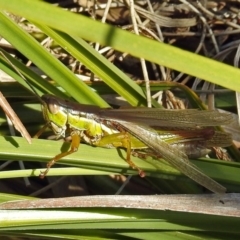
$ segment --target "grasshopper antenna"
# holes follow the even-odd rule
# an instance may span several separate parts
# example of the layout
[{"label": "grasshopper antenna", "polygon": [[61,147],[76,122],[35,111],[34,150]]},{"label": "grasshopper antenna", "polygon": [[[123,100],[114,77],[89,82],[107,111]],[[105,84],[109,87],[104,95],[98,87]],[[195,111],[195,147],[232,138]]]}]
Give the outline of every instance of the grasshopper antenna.
[{"label": "grasshopper antenna", "polygon": [[43,103],[42,99],[37,92],[33,86],[28,82],[24,76],[20,73],[22,75],[20,75],[31,89],[37,98],[40,102],[41,103]]},{"label": "grasshopper antenna", "polygon": [[6,60],[13,68],[18,74],[25,82],[30,88],[35,95],[38,99],[41,102],[39,103],[43,103],[43,102],[41,98],[35,89],[28,81],[25,77],[13,64],[9,59],[6,54],[4,54],[3,50],[0,50],[1,55],[6,59]]}]

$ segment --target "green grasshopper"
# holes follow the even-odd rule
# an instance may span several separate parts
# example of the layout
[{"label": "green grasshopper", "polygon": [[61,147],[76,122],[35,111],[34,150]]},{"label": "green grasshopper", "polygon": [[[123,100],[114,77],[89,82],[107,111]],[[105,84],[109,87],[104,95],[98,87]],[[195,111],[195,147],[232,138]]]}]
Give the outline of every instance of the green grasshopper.
[{"label": "green grasshopper", "polygon": [[145,173],[131,161],[131,154],[150,155],[156,158],[162,157],[164,159],[181,172],[203,186],[215,193],[222,193],[226,191],[224,187],[200,171],[196,166],[189,162],[187,154],[187,146],[198,151],[196,154],[199,158],[206,148],[214,146],[226,146],[231,145],[231,137],[227,134],[218,131],[213,127],[228,124],[232,118],[229,114],[223,114],[216,111],[182,110],[168,110],[148,108],[142,107],[122,109],[105,109],[95,106],[79,104],[62,99],[52,95],[43,95],[41,98],[43,115],[47,125],[36,135],[38,136],[43,132],[46,127],[50,127],[57,137],[65,137],[70,135],[72,140],[69,151],[58,154],[48,162],[46,171],[41,172],[40,177],[44,178],[52,166],[59,160],[64,157],[77,151],[81,141],[94,146],[113,148],[121,147],[126,149],[126,160],[131,167],[138,170],[140,176],[144,177]]},{"label": "green grasshopper", "polygon": [[[78,104],[50,95],[43,95],[40,99],[42,105],[43,115],[47,125],[36,134],[36,138],[43,132],[46,127],[50,127],[57,137],[67,137],[69,134],[72,138],[70,150],[57,155],[48,162],[46,170],[40,174],[41,179],[46,176],[52,165],[65,156],[77,151],[81,141],[94,146],[113,148],[121,147],[126,149],[126,160],[131,167],[138,170],[140,176],[145,176],[145,173],[131,161],[131,154],[135,154],[145,156],[152,156],[155,158],[163,158],[178,170],[198,183],[215,193],[222,193],[226,191],[225,187],[219,184],[200,171],[196,166],[189,162],[188,156],[200,157],[206,154],[206,148],[217,146],[227,146],[231,145],[231,137],[227,134],[218,131],[213,127],[228,124],[232,118],[229,114],[222,114],[215,111],[181,110],[169,110],[146,108],[110,109],[104,109],[94,106]],[[21,73],[13,66],[14,68],[36,94],[36,92]],[[2,54],[6,59],[5,54]]]},{"label": "green grasshopper", "polygon": [[[145,176],[145,173],[131,161],[131,154],[135,154],[145,156],[152,156],[156,158],[162,157],[174,167],[201,185],[216,193],[222,193],[226,191],[225,188],[201,172],[196,166],[189,162],[187,155],[200,157],[206,154],[206,148],[217,146],[226,146],[231,145],[231,137],[227,134],[216,131],[214,127],[217,126],[227,124],[233,119],[229,114],[222,114],[215,111],[181,110],[169,110],[146,108],[112,109],[104,109],[94,106],[78,104],[50,95],[43,95],[40,99],[42,105],[43,115],[46,121],[45,127],[38,132],[36,138],[42,133],[47,126],[51,128],[57,137],[64,137],[71,136],[72,140],[70,150],[59,154],[52,158],[47,165],[47,169],[40,173],[40,177],[44,178],[53,164],[65,156],[77,151],[81,141],[94,146],[113,148],[121,147],[127,150],[126,160],[131,167],[138,170],[140,176]],[[28,82],[22,74],[8,61],[11,65],[26,82],[36,94],[35,90]],[[1,54],[7,59],[4,53],[0,51]]]}]

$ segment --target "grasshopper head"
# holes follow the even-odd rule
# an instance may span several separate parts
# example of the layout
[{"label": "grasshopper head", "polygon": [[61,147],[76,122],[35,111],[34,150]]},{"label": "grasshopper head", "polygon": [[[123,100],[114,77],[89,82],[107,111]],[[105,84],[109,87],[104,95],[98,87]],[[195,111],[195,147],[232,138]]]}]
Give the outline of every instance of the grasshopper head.
[{"label": "grasshopper head", "polygon": [[53,131],[58,137],[62,136],[65,137],[66,125],[68,117],[66,108],[64,108],[64,100],[61,99],[51,95],[44,95],[40,98],[42,99],[42,106],[43,116],[46,122],[48,122],[50,127]]}]

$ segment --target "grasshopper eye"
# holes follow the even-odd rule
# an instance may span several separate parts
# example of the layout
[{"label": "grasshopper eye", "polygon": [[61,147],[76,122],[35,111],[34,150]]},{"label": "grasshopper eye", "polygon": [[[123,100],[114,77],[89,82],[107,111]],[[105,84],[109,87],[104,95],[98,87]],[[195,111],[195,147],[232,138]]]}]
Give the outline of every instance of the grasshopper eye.
[{"label": "grasshopper eye", "polygon": [[48,108],[50,112],[50,113],[55,114],[57,114],[59,110],[59,105],[58,105],[56,100],[52,99],[50,99],[48,103]]}]

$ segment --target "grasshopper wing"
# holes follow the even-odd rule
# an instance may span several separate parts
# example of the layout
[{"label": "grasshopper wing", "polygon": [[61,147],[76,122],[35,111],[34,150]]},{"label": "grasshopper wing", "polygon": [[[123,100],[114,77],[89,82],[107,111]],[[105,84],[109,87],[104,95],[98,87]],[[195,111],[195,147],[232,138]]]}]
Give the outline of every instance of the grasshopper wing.
[{"label": "grasshopper wing", "polygon": [[210,111],[206,110],[202,111],[194,109],[180,110],[169,110],[157,108],[136,107],[136,108],[111,109],[101,109],[100,113],[100,117],[109,118],[118,120],[119,119],[125,121],[145,124],[149,126],[171,127],[171,126],[187,128],[192,128],[212,126],[218,126],[228,124],[231,122],[232,118],[231,114],[220,113],[217,111]]},{"label": "grasshopper wing", "polygon": [[158,155],[160,155],[175,168],[193,180],[215,193],[222,193],[226,192],[226,188],[221,185],[200,171],[196,166],[189,162],[187,156],[182,152],[173,147],[161,139],[161,138],[155,130],[149,127],[124,121],[119,120],[115,123],[125,130],[130,133],[141,141],[154,151]]}]

